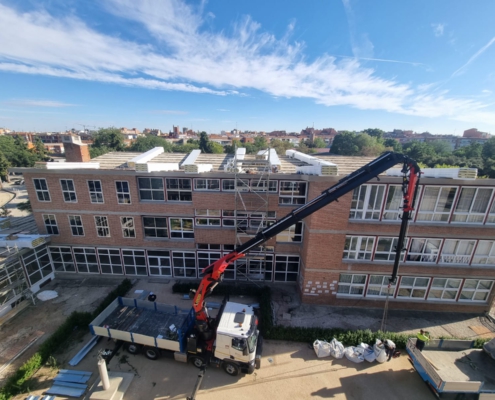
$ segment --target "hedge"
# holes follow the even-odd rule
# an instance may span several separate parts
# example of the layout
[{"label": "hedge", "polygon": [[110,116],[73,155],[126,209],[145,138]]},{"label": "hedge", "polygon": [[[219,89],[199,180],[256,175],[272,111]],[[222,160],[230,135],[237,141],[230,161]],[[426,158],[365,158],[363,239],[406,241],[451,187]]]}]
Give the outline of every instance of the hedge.
[{"label": "hedge", "polygon": [[80,330],[87,329],[90,322],[110,304],[113,300],[119,296],[124,296],[132,286],[130,279],[125,279],[111,292],[106,297],[96,309],[93,313],[74,311],[46,341],[41,344],[37,352],[28,360],[11,376],[7,380],[5,384],[0,390],[0,400],[8,400],[17,395],[29,391],[29,380],[49,359],[56,351],[60,349],[75,330]]}]

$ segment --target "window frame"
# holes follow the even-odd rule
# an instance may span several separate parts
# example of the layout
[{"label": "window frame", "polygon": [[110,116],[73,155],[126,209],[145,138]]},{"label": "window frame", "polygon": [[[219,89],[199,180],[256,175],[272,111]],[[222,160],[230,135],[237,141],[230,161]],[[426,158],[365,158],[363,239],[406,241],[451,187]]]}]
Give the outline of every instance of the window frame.
[{"label": "window frame", "polygon": [[[68,215],[69,225],[69,226],[71,229],[72,236],[80,237],[84,237],[85,235],[84,227],[81,215]],[[76,216],[79,219],[80,223],[80,225],[73,225],[72,222],[71,218],[72,216],[75,220]],[[78,233],[79,232],[79,228],[82,233],[80,234],[74,234],[74,229],[75,227]]]},{"label": "window frame", "polygon": [[[121,180],[117,180],[115,182],[115,186],[118,205],[119,204],[129,205],[132,204],[131,193],[130,188],[129,181]],[[127,185],[127,191],[123,190],[125,185]],[[122,190],[119,190],[119,183],[120,185]]]},{"label": "window frame", "polygon": [[[196,279],[198,275],[198,269],[196,259],[196,251],[188,251],[185,249],[182,251],[172,251],[171,256],[173,276],[179,278],[187,278]],[[185,260],[193,260],[194,268],[190,266],[187,266],[188,261]],[[179,259],[183,262],[183,266],[177,265],[174,263]],[[194,271],[194,275],[188,275],[187,271]],[[183,270],[184,274],[177,274],[176,271]]]},{"label": "window frame", "polygon": [[[167,201],[172,202],[192,202],[192,195],[193,189],[192,182],[191,178],[166,178],[166,190],[167,192],[166,197]],[[189,188],[185,189],[181,187],[185,182],[189,182]],[[177,181],[177,188],[168,187],[172,185],[172,181]],[[171,199],[170,196],[174,193],[178,194],[178,199]],[[189,198],[185,200],[181,197],[186,194]]]},{"label": "window frame", "polygon": [[[128,216],[121,216],[120,219],[122,234],[123,238],[128,239],[132,239],[136,238],[136,231],[134,217]],[[125,224],[129,221],[124,221],[124,219],[130,220],[132,226],[128,226]],[[126,230],[129,234],[129,235],[126,236]],[[131,236],[130,234],[131,232],[132,234]]]},{"label": "window frame", "polygon": [[[427,301],[442,302],[456,302],[459,296],[461,289],[463,285],[463,278],[433,277],[431,282],[430,287],[428,292]],[[450,281],[459,281],[458,287],[449,287],[447,286]],[[445,280],[444,286],[435,286],[435,280],[439,281],[440,280]],[[451,292],[455,293],[454,298],[444,298],[445,294]],[[436,292],[441,292],[440,297],[435,297],[431,296]]]},{"label": "window frame", "polygon": [[[94,218],[95,222],[95,226],[96,232],[98,237],[111,237],[108,216],[99,215],[95,215]],[[100,223],[105,222],[99,226],[99,225],[99,221]],[[99,234],[101,233],[105,233],[106,231],[106,234]]]},{"label": "window frame", "polygon": [[[378,298],[382,299],[388,295],[390,298],[394,298],[396,293],[397,285],[396,283],[392,284],[389,282],[390,276],[384,275],[379,275],[369,274],[366,289],[365,298]],[[380,284],[372,282],[373,277],[381,277],[381,282]],[[370,290],[378,290],[380,294],[370,294]]]},{"label": "window frame", "polygon": [[[300,269],[300,261],[301,259],[299,255],[276,254],[273,264],[273,282],[297,282],[299,277]],[[297,271],[289,271],[289,265],[297,263]],[[285,269],[279,270],[278,266],[285,264]],[[288,279],[289,275],[291,277],[296,277],[293,279]],[[283,275],[285,279],[278,279]],[[291,258],[297,259],[297,261],[289,259]]]},{"label": "window frame", "polygon": [[[493,197],[494,189],[489,187],[484,187],[462,186],[460,189],[458,197],[452,215],[451,223],[462,224],[475,224],[480,225],[484,223],[486,216],[490,209],[490,205]],[[482,190],[489,190],[490,194],[487,202],[485,211],[483,213],[479,212],[473,212],[478,195]],[[457,211],[458,208],[461,202],[464,190],[469,190],[475,189],[474,195],[470,203],[468,211]],[[465,221],[456,220],[456,217],[460,217],[465,215],[466,219]],[[469,220],[470,217],[477,218],[478,221]]]},{"label": "window frame", "polygon": [[[145,216],[142,216],[143,232],[143,234],[145,239],[160,240],[169,239],[168,217],[150,216]],[[149,226],[146,226],[145,219],[154,219],[154,225],[153,227]],[[157,226],[156,223],[156,219],[164,220],[166,225],[162,226]],[[147,234],[147,230],[151,230],[152,229],[156,230],[155,231],[155,235],[151,236]],[[163,236],[159,236],[158,234],[158,230],[162,231],[165,230],[165,235]]]},{"label": "window frame", "polygon": [[[337,284],[337,296],[354,297],[364,297],[366,285],[368,281],[368,274],[361,274],[339,273],[339,280]],[[352,281],[348,282],[341,281],[341,277],[345,275],[350,276]],[[354,282],[355,277],[364,277],[364,283],[358,282]],[[351,293],[353,288],[362,288],[362,293]],[[348,287],[348,291],[346,292],[341,291],[344,287]]]},{"label": "window frame", "polygon": [[[437,264],[440,254],[442,248],[443,240],[442,238],[433,238],[415,237],[411,237],[410,236],[406,254],[406,260],[405,258],[406,263],[412,262],[415,263],[430,263]],[[439,243],[437,253],[425,253],[425,250],[428,249],[428,244],[431,241],[437,241],[438,239]],[[412,252],[411,249],[416,240],[425,240],[421,248],[421,252]],[[413,260],[409,258],[413,256],[421,258],[418,260]],[[423,257],[430,257],[429,260],[423,261]],[[434,257],[433,261],[430,261],[433,259],[431,257]]]},{"label": "window frame", "polygon": [[[148,272],[149,276],[173,277],[173,270],[171,256],[171,250],[164,250],[154,249],[152,250],[147,250],[147,255]],[[168,265],[162,265],[162,261],[168,260]],[[168,268],[169,273],[161,273],[167,270]],[[159,273],[153,273],[156,268]],[[167,253],[167,255],[163,254],[154,254],[157,253]],[[156,265],[151,260],[156,260]]]},{"label": "window frame", "polygon": [[[89,192],[90,202],[93,204],[104,204],[104,200],[103,187],[101,183],[101,180],[87,180],[88,192]],[[98,182],[100,190],[91,190],[90,182],[94,183],[93,184],[93,189],[97,189],[95,183]],[[95,199],[99,200],[101,195],[101,201],[93,201],[93,195]]]},{"label": "window frame", "polygon": [[[401,276],[400,281],[397,286],[398,286],[396,294],[396,299],[408,299],[421,300],[425,300],[428,293],[428,290],[430,286],[431,281],[431,277],[407,276]],[[426,279],[427,281],[426,286],[416,286],[416,282],[420,279]],[[424,297],[419,297],[413,296],[415,291],[424,291]],[[403,279],[414,279],[413,283],[412,285],[406,284],[403,285]],[[411,291],[409,296],[401,296],[401,290],[408,290],[412,290]]]},{"label": "window frame", "polygon": [[[48,248],[52,264],[55,271],[60,271],[67,272],[76,273],[76,267],[74,257],[72,250],[70,246],[49,246]],[[64,255],[70,255],[70,261],[65,258]],[[57,256],[60,258],[55,259],[55,256]],[[57,266],[63,267],[58,269]],[[63,248],[66,251],[62,251]],[[72,270],[70,267],[72,264]]]},{"label": "window frame", "polygon": [[[471,263],[471,265],[476,266],[495,266],[495,240],[479,240],[475,249]],[[491,242],[490,248],[488,252],[488,254],[479,254],[478,252],[481,247],[480,245],[484,244],[484,242],[490,243]],[[482,263],[480,262],[476,262],[477,259],[480,259],[485,257],[487,262]]]},{"label": "window frame", "polygon": [[[60,232],[55,214],[42,214],[42,216],[47,234],[57,236],[61,235],[60,234]],[[48,222],[47,224],[47,219],[49,220]],[[49,218],[52,217],[54,218]]]},{"label": "window frame", "polygon": [[[51,202],[51,197],[48,184],[46,178],[33,178],[33,184],[37,198],[38,202]],[[44,181],[44,185],[45,187],[44,189],[41,181]],[[43,199],[40,199],[40,194],[42,195]],[[47,196],[48,200],[47,201],[45,196]],[[41,187],[37,189],[37,186]],[[38,181],[38,185],[37,184]]]},{"label": "window frame", "polygon": [[[146,255],[146,251],[143,249],[131,249],[121,248],[121,253],[123,268],[125,275],[134,276],[148,276],[148,265]],[[137,261],[138,258],[143,258],[144,265],[138,264]],[[128,262],[130,257],[132,260],[132,264]],[[130,270],[134,267],[134,271]],[[138,273],[142,271],[144,273]]]},{"label": "window frame", "polygon": [[[469,265],[471,261],[474,251],[476,247],[476,240],[460,239],[444,239],[440,254],[438,263],[445,265]],[[471,245],[471,250],[469,254],[458,254],[459,248],[464,242],[468,242],[466,244],[467,246]],[[446,248],[451,242],[457,242],[454,249],[455,253],[446,253]],[[454,262],[445,261],[450,257],[451,258],[453,257]]]},{"label": "window frame", "polygon": [[[415,221],[420,223],[425,222],[442,223],[448,224],[450,221],[458,195],[459,190],[459,186],[450,186],[424,185],[424,188],[421,194],[421,200],[419,203],[418,212],[417,210]],[[435,204],[432,210],[421,210],[425,203],[425,197],[429,189],[439,189],[439,190],[436,196]],[[446,205],[450,204],[450,208],[448,212],[444,211],[437,211],[441,198],[443,190],[447,190],[449,191],[454,190],[453,196],[450,199],[450,192],[446,198]],[[426,218],[422,219],[421,216],[425,214],[430,215],[431,220]],[[443,219],[435,219],[436,215]]]},{"label": "window frame", "polygon": [[[99,274],[101,273],[98,261],[97,251],[95,247],[89,247],[83,246],[81,247],[77,246],[73,246],[72,249],[74,256],[74,260],[76,267],[78,273]],[[77,259],[77,255],[81,255],[84,256],[84,263],[87,267],[87,271],[81,271],[80,266]],[[88,262],[88,256],[94,256],[96,262]],[[91,271],[90,266],[96,266],[96,271]],[[87,253],[88,249],[90,251],[94,251],[94,253],[88,252]],[[83,252],[79,252],[79,250],[83,250]]]},{"label": "window frame", "polygon": [[[342,260],[346,261],[350,260],[367,261],[371,261],[374,252],[376,236],[364,236],[348,235],[347,234],[343,252]],[[366,244],[364,252],[361,250],[361,246],[364,240],[366,240]],[[355,238],[356,246],[354,250],[351,249],[354,240]],[[359,258],[360,253],[364,253],[364,258]],[[351,252],[356,254],[355,257],[350,257]],[[348,239],[350,240],[348,249],[346,249]],[[371,249],[368,250],[370,239],[371,241]],[[369,254],[369,258],[365,258],[367,254]],[[345,256],[347,252],[347,257]]]},{"label": "window frame", "polygon": [[[139,198],[139,202],[149,202],[154,203],[158,202],[160,203],[165,202],[166,198],[165,193],[165,183],[163,178],[159,177],[137,177],[137,186]],[[153,184],[152,181],[161,181],[162,188],[153,188]],[[149,180],[149,188],[142,188],[141,180]],[[144,199],[142,196],[142,192],[149,192],[151,196],[151,199]],[[155,199],[154,196],[155,193],[160,193],[163,198],[161,199]]]},{"label": "window frame", "polygon": [[[299,221],[289,227],[283,231],[276,235],[276,243],[302,243],[303,239],[303,233],[304,229],[303,222]],[[297,238],[299,240],[293,240]]]},{"label": "window frame", "polygon": [[[214,179],[210,178],[195,178],[194,181],[194,190],[197,191],[214,191],[216,192],[221,190],[221,179],[217,178]],[[205,181],[205,188],[198,188],[198,184],[197,186],[198,181]],[[218,183],[218,187],[216,188],[211,188],[211,181],[217,181]]]},{"label": "window frame", "polygon": [[[59,179],[62,195],[65,203],[77,203],[77,195],[75,186],[74,181],[73,179]],[[66,189],[64,189],[64,188],[64,183],[66,187]],[[72,189],[69,187],[72,186]]]},{"label": "window frame", "polygon": [[[462,286],[458,300],[458,302],[467,303],[471,302],[476,303],[487,303],[488,299],[490,298],[490,294],[493,289],[494,285],[494,280],[490,279],[465,279]],[[486,293],[486,299],[482,300],[473,300],[477,293]],[[476,288],[472,289],[473,288],[466,288],[466,283],[469,281],[477,281]],[[482,281],[490,282],[490,289],[479,288]],[[464,291],[468,292],[472,292],[471,300],[466,298],[464,300],[462,297]]]},{"label": "window frame", "polygon": [[[363,184],[353,190],[349,216],[349,220],[363,220],[380,221],[382,210],[385,199],[387,190],[386,185],[382,184]],[[365,190],[363,198],[361,201],[361,194],[364,187]],[[371,206],[370,201],[374,194],[373,204]],[[358,207],[362,201],[362,208]],[[379,199],[380,195],[382,199]]]},{"label": "window frame", "polygon": [[[376,245],[373,254],[373,261],[386,262],[391,262],[395,261],[396,249],[398,245],[399,237],[378,236],[376,241]],[[391,240],[390,247],[389,251],[385,251],[378,250],[380,245],[380,240]],[[409,238],[405,238],[405,244],[404,248],[401,252],[401,262],[404,262],[407,249],[408,249],[408,242]],[[377,259],[377,255],[386,255],[386,259]]]},{"label": "window frame", "polygon": [[[122,259],[120,249],[110,248],[101,248],[97,247],[97,258],[100,268],[101,274],[106,275],[124,275],[124,268]],[[108,262],[103,262],[101,257],[108,257]],[[114,264],[114,258],[118,255],[118,262]],[[120,268],[120,272],[118,272],[119,266]],[[107,268],[109,272],[106,272]]]},{"label": "window frame", "polygon": [[[169,217],[170,235],[170,239],[194,239],[194,218],[174,217]],[[185,220],[186,220],[190,221],[192,228],[192,232],[191,234],[191,230],[184,230],[184,224]],[[180,221],[180,230],[176,229],[173,229],[172,225],[174,220],[176,220]]]},{"label": "window frame", "polygon": [[[301,205],[305,204],[308,192],[308,182],[304,181],[286,180],[281,180],[279,183],[279,205],[288,205],[292,206],[297,205]],[[298,194],[295,187],[300,185],[304,184],[304,195]],[[282,199],[288,199],[291,200],[287,202],[283,202]],[[284,195],[282,192],[284,189]]]}]

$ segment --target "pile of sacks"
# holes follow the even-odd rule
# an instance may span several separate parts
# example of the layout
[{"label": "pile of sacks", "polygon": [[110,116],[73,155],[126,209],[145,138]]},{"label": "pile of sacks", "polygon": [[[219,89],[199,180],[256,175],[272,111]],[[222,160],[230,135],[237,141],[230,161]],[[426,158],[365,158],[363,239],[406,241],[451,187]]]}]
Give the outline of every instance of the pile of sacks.
[{"label": "pile of sacks", "polygon": [[[367,344],[362,343],[357,346],[352,346],[345,348],[342,343],[333,338],[331,342],[317,340],[313,343],[313,347],[318,358],[331,356],[338,359],[345,357],[351,361],[356,363],[360,363],[364,361],[372,362],[376,361],[380,363],[385,362],[388,358],[384,342],[378,339],[373,347]],[[386,345],[390,348],[395,350],[395,343],[390,340],[386,340]]]}]

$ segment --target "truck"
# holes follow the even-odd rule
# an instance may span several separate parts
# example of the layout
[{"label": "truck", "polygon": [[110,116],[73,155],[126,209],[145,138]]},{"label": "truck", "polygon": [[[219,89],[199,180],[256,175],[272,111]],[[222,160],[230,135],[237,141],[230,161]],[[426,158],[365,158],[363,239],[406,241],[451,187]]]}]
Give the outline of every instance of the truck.
[{"label": "truck", "polygon": [[416,346],[416,338],[409,338],[406,349],[411,363],[420,376],[426,383],[435,395],[442,398],[463,399],[495,400],[495,362],[485,350],[473,348],[474,342],[469,340],[455,340],[439,339],[429,340],[421,352]]},{"label": "truck", "polygon": [[206,306],[206,299],[223,279],[224,273],[228,266],[248,253],[251,249],[256,248],[286,229],[358,187],[398,164],[402,164],[402,175],[403,209],[394,264],[390,284],[395,283],[402,251],[404,247],[409,219],[415,204],[421,172],[417,163],[405,155],[392,152],[386,152],[376,159],[343,178],[310,201],[293,210],[287,215],[259,232],[245,243],[239,245],[230,253],[206,267],[202,271],[202,279],[197,289],[189,293],[193,299],[192,310],[181,310],[174,306],[122,298],[116,300],[101,313],[91,324],[91,332],[95,335],[103,336],[123,341],[128,352],[135,354],[141,351],[150,359],[156,359],[164,351],[173,352],[175,360],[193,363],[198,368],[210,365],[223,368],[229,375],[235,376],[241,373],[253,373],[256,368],[260,368],[262,342],[253,308],[248,305],[224,301],[215,317],[211,317]]}]

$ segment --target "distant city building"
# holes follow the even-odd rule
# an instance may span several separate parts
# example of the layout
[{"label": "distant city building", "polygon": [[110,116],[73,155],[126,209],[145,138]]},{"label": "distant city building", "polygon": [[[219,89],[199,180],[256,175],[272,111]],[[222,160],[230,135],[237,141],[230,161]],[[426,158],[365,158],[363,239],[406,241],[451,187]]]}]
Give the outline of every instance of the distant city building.
[{"label": "distant city building", "polygon": [[147,134],[155,136],[160,136],[162,135],[162,131],[160,129],[154,128],[146,128],[143,130],[143,134]]}]

